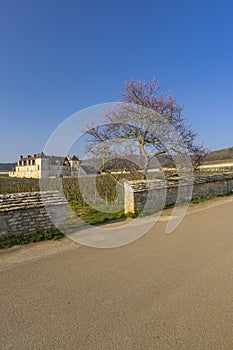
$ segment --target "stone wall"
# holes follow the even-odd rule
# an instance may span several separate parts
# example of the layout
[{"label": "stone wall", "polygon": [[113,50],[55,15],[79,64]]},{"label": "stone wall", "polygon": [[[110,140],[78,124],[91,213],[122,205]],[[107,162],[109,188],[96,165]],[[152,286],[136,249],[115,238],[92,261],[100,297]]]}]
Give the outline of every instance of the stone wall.
[{"label": "stone wall", "polygon": [[0,239],[3,239],[12,236],[22,235],[27,236],[34,233],[45,230],[48,231],[56,228],[56,224],[61,225],[64,221],[66,217],[66,209],[67,203],[63,196],[58,191],[54,192],[47,192],[17,193],[4,195],[0,195]]},{"label": "stone wall", "polygon": [[125,193],[125,213],[136,213],[142,210],[142,209],[147,210],[161,209],[164,205],[172,205],[176,203],[179,186],[182,186],[183,202],[189,201],[189,190],[193,184],[192,199],[207,197],[218,195],[227,195],[233,192],[233,173],[225,173],[227,174],[204,175],[195,177],[193,182],[184,178],[179,185],[178,179],[171,179],[168,181],[162,180],[140,181],[142,180],[134,181],[125,181],[124,185]]}]

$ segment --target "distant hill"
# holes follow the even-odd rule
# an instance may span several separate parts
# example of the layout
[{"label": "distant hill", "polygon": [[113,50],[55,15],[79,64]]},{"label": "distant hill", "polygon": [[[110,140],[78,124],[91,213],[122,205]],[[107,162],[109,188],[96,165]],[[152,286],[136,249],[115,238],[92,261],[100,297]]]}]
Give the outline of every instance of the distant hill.
[{"label": "distant hill", "polygon": [[[209,152],[207,156],[204,159],[203,164],[213,163],[217,164],[218,163],[223,163],[224,161],[229,162],[233,162],[233,147],[229,147],[229,148],[222,149],[214,151]],[[167,155],[162,155],[157,158],[157,160],[153,159],[151,163],[151,168],[156,167],[156,161],[158,160],[162,167],[171,167],[175,166],[174,160],[173,160],[171,156]]]},{"label": "distant hill", "polygon": [[[229,148],[222,149],[214,151],[209,152],[203,161],[204,164],[213,163],[221,163],[224,161],[233,162],[233,147],[229,147]],[[174,166],[174,161],[173,161],[171,156],[163,155],[159,157],[158,158],[162,166],[166,167],[169,166]]]},{"label": "distant hill", "polygon": [[0,163],[0,171],[9,171],[18,163]]},{"label": "distant hill", "polygon": [[222,149],[214,151],[209,152],[209,153],[206,157],[204,161],[205,163],[207,162],[219,160],[228,160],[232,159],[233,161],[233,147],[229,147],[229,148]]}]

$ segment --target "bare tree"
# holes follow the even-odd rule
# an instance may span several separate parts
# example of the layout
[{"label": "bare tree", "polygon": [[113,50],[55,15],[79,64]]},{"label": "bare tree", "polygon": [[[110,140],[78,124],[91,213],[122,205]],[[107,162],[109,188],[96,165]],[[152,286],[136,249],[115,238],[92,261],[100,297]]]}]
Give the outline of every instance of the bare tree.
[{"label": "bare tree", "polygon": [[193,148],[191,154],[191,156],[193,168],[195,171],[198,170],[198,169],[203,162],[204,158],[205,159],[209,152],[209,150],[204,147],[203,144],[202,145],[194,147]]},{"label": "bare tree", "polygon": [[204,153],[204,147],[195,145],[194,141],[196,134],[186,122],[182,115],[183,107],[177,103],[175,98],[172,93],[162,94],[158,80],[154,79],[150,82],[138,81],[131,79],[125,83],[125,89],[120,95],[120,104],[116,103],[114,107],[106,112],[104,116],[105,124],[95,127],[87,126],[87,132],[90,136],[89,143],[90,148],[103,143],[108,143],[110,148],[112,144],[118,143],[121,147],[136,147],[139,151],[140,157],[143,163],[142,167],[145,178],[146,176],[152,159],[163,154],[181,154],[188,150],[190,154]]}]

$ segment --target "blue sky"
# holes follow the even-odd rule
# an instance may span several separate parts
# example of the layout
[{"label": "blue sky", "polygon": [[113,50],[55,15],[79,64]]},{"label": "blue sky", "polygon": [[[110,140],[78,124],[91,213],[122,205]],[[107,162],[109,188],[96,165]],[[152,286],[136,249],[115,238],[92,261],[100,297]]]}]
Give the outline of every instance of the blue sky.
[{"label": "blue sky", "polygon": [[64,0],[0,0],[0,83],[1,151],[0,162],[17,161],[19,154],[28,154],[40,152],[54,129],[65,119],[72,114],[84,108],[97,104],[117,100],[117,95],[124,87],[124,82],[130,78],[149,80],[155,76],[160,80],[164,91],[171,89],[180,104],[184,105],[184,115],[193,128],[199,132],[199,138],[210,150],[233,146],[232,132],[233,126],[233,2],[229,0],[218,1],[200,0],[146,0],[142,1],[132,0],[119,1],[103,0],[82,1]]}]

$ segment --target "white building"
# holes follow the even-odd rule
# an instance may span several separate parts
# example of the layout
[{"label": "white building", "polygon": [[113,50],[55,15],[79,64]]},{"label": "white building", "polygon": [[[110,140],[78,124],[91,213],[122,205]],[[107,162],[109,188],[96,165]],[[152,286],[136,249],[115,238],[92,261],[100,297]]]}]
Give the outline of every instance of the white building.
[{"label": "white building", "polygon": [[77,156],[70,157],[48,156],[41,152],[41,153],[32,155],[34,156],[29,155],[26,157],[20,156],[17,164],[13,170],[9,174],[10,177],[27,178],[44,178],[53,177],[70,176],[74,176],[78,174],[79,166],[80,168],[80,162]]}]

